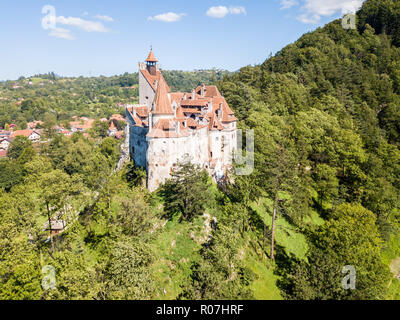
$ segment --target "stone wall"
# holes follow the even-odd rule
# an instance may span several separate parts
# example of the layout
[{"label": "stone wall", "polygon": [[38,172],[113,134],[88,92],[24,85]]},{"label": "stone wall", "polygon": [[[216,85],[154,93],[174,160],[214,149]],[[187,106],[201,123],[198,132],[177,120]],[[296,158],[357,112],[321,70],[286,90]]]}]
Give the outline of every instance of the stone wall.
[{"label": "stone wall", "polygon": [[151,110],[155,97],[155,93],[153,89],[141,72],[139,71],[139,104],[142,106],[147,105]]}]

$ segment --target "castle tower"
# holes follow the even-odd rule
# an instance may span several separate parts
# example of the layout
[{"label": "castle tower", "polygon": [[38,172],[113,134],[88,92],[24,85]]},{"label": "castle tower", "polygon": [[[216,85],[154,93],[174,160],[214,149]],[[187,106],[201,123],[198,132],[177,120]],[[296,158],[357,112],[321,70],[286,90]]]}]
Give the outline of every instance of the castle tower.
[{"label": "castle tower", "polygon": [[157,72],[157,64],[158,60],[156,59],[152,50],[151,50],[146,60],[146,66],[148,71],[152,76],[156,76]]}]

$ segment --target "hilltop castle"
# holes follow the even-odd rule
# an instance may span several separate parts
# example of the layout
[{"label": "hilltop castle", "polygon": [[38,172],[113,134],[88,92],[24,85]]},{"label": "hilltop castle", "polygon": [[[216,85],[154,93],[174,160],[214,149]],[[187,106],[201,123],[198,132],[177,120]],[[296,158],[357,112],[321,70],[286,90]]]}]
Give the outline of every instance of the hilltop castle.
[{"label": "hilltop castle", "polygon": [[233,155],[237,147],[237,119],[224,98],[215,86],[208,86],[202,85],[188,93],[171,91],[159,68],[157,60],[151,50],[145,63],[139,63],[139,105],[133,105],[127,106],[126,111],[128,124],[127,131],[129,138],[129,147],[130,155],[136,166],[145,168],[148,176],[147,186],[150,191],[156,190],[170,175],[177,162],[188,158],[193,163],[207,170],[212,177],[217,181],[225,176],[226,172],[231,168]]}]

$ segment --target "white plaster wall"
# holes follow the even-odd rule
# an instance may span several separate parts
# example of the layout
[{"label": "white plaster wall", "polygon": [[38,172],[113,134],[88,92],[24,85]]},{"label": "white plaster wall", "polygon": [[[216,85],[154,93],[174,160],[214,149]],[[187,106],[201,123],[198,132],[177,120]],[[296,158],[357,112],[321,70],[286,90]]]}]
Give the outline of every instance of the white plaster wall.
[{"label": "white plaster wall", "polygon": [[35,132],[34,132],[29,136],[29,140],[34,141],[36,141],[40,139],[40,135],[39,135]]},{"label": "white plaster wall", "polygon": [[2,149],[7,150],[9,146],[10,143],[6,140],[3,140],[0,144],[0,149]]},{"label": "white plaster wall", "polygon": [[[151,110],[155,97],[155,92],[151,86],[143,75],[141,71],[139,69],[139,104],[142,105],[147,105]],[[148,99],[145,98],[148,97]]]}]

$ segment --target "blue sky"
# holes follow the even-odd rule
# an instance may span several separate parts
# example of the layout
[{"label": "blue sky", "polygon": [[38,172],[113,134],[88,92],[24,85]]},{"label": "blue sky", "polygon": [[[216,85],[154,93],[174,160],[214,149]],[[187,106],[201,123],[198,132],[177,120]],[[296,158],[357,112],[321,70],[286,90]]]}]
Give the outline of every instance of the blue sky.
[{"label": "blue sky", "polygon": [[[362,0],[205,0],[198,1],[186,0],[154,0],[148,1],[126,0],[0,0],[0,39],[1,43],[0,58],[0,80],[11,79],[52,71],[65,76],[84,76],[111,75],[137,71],[137,63],[145,59],[151,45],[163,69],[189,70],[215,67],[234,71],[245,65],[262,63],[270,53],[275,53],[301,36],[305,32],[311,31],[344,14],[353,11],[361,5]],[[41,12],[46,4],[55,8],[55,15],[50,11]]]}]

